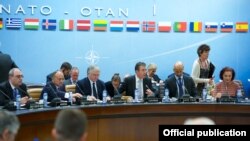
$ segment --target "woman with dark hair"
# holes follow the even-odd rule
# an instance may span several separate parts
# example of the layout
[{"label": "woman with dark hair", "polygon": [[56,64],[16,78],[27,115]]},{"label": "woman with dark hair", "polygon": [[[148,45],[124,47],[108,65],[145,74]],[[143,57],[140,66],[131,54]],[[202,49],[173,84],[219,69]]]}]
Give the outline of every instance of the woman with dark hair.
[{"label": "woman with dark hair", "polygon": [[212,64],[210,60],[208,59],[210,48],[208,45],[204,44],[201,44],[197,50],[197,53],[199,57],[199,58],[194,61],[192,69],[192,73],[191,75],[195,83],[197,88],[197,92],[198,96],[202,96],[201,95],[203,88],[206,88],[208,84],[211,85],[214,83],[212,75],[213,75],[214,69],[215,68]]},{"label": "woman with dark hair", "polygon": [[109,96],[111,97],[115,97],[114,96],[119,94],[119,92],[118,92],[121,81],[121,79],[118,73],[116,73],[112,76],[111,81],[106,82],[105,85],[107,91]]},{"label": "woman with dark hair", "polygon": [[213,92],[213,96],[219,98],[220,98],[222,94],[223,95],[235,97],[238,89],[240,89],[240,87],[237,83],[233,81],[235,77],[235,72],[233,68],[228,67],[224,67],[220,72],[220,79],[223,81],[216,84],[215,92]]}]

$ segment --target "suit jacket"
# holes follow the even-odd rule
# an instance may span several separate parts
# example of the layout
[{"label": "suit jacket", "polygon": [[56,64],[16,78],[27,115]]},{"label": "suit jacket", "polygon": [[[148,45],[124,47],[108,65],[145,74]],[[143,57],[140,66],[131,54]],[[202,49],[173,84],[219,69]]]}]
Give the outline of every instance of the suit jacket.
[{"label": "suit jacket", "polygon": [[48,94],[48,102],[52,101],[53,99],[58,97],[64,100],[68,100],[65,98],[65,92],[60,90],[61,89],[57,89],[56,85],[51,81],[52,82],[49,82],[44,86],[40,96],[40,99],[43,99],[43,94],[46,93]]},{"label": "suit jacket", "polygon": [[[158,84],[160,80],[161,80],[158,75],[154,74],[153,76],[154,82],[155,80]],[[147,77],[148,77],[148,76],[147,75]]]},{"label": "suit jacket", "polygon": [[10,69],[15,68],[17,68],[17,65],[15,63],[8,54],[3,54],[1,51],[0,54],[0,83],[8,80],[8,75],[9,77],[8,72],[9,74]]},{"label": "suit jacket", "polygon": [[[87,76],[86,78],[84,78],[81,80],[77,81],[76,86],[76,93],[82,93],[80,94],[85,95],[87,96],[92,94],[92,91],[90,81]],[[98,97],[101,101],[102,99],[102,94],[104,89],[105,91],[105,86],[104,82],[98,79],[96,82],[97,89],[98,95]]]},{"label": "suit jacket", "polygon": [[[12,101],[16,101],[13,96],[13,90],[9,82],[10,81],[6,81],[0,84],[0,105],[5,105],[6,102]],[[19,88],[17,88],[19,92],[19,93],[21,96],[22,97],[28,96],[29,98],[29,94],[27,92],[27,86],[25,84],[21,84],[23,85],[19,86]]]},{"label": "suit jacket", "polygon": [[119,94],[119,91],[116,91],[114,87],[113,86],[111,81],[109,81],[105,83],[105,85],[107,92],[110,97],[114,97],[114,96]]},{"label": "suit jacket", "polygon": [[[124,93],[122,92],[126,91],[126,96],[132,96],[134,99],[134,92],[136,88],[136,79],[134,74],[133,76],[132,76],[125,78],[124,82],[122,84],[119,90],[119,93]],[[150,90],[154,92],[155,91],[152,87],[151,79],[150,79],[146,77],[143,80],[143,84],[144,98],[147,98],[146,89],[149,89],[147,88],[148,86]]]},{"label": "suit jacket", "polygon": [[[174,97],[178,98],[178,88],[176,82],[177,81],[175,77],[175,75],[174,75],[170,77],[165,81],[165,88],[168,88],[169,92],[169,97],[172,98],[170,97]],[[184,92],[187,93],[187,92],[191,95],[189,96],[194,96],[192,97],[196,96],[196,91],[195,84],[193,80],[190,76],[184,75],[183,74],[183,78],[186,91],[185,89]]]}]

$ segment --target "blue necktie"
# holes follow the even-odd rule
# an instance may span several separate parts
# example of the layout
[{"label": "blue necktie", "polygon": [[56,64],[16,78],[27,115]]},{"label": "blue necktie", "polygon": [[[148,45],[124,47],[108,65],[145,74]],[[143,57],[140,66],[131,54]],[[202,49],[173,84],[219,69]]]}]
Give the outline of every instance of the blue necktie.
[{"label": "blue necktie", "polygon": [[16,88],[14,88],[13,91],[13,99],[15,102],[16,98],[16,97],[18,93],[18,89]]},{"label": "blue necktie", "polygon": [[178,80],[178,85],[179,93],[179,97],[182,97],[183,95],[183,87],[181,86],[183,86],[181,77],[179,77]]}]

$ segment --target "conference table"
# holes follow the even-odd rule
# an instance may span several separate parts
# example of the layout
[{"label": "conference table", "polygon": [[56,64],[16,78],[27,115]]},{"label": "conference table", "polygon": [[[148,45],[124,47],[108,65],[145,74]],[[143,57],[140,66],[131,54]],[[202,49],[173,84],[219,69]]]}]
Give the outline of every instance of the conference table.
[{"label": "conference table", "polygon": [[16,138],[17,141],[32,141],[37,138],[41,141],[48,141],[52,140],[51,133],[56,116],[60,110],[68,108],[79,109],[87,114],[88,120],[88,141],[136,141],[140,140],[147,141],[154,141],[158,140],[158,125],[182,125],[187,118],[204,116],[212,119],[219,125],[224,125],[228,124],[233,125],[250,125],[250,103],[125,103],[123,104],[101,104],[89,105],[71,106],[57,107],[34,109],[19,110],[15,112],[21,122],[21,126],[18,134]]}]

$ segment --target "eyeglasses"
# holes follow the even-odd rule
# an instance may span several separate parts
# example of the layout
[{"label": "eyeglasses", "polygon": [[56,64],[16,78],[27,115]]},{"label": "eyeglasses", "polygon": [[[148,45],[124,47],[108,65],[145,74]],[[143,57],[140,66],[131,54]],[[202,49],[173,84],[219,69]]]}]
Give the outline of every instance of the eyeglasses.
[{"label": "eyeglasses", "polygon": [[21,78],[25,78],[24,77],[23,75],[15,75],[17,76],[13,76],[19,79]]}]

